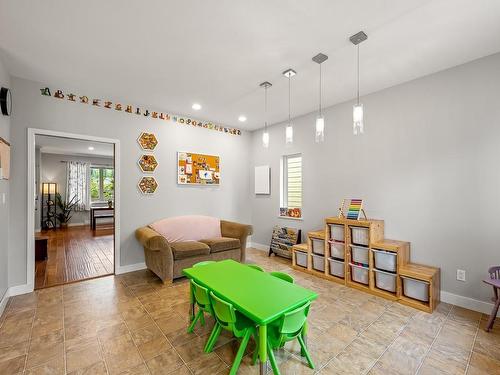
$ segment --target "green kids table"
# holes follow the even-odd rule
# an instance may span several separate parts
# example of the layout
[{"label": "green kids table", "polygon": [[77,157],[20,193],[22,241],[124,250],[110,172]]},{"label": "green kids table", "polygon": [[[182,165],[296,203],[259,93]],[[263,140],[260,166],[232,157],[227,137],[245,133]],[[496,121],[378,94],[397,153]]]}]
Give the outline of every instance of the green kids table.
[{"label": "green kids table", "polygon": [[188,278],[193,279],[199,284],[207,288],[220,297],[233,304],[236,309],[254,322],[258,326],[260,371],[261,375],[265,373],[265,364],[267,360],[267,325],[280,317],[285,313],[317,298],[316,293],[294,284],[285,281],[264,272],[259,271],[233,260],[224,260],[199,267],[187,268],[182,271]]}]

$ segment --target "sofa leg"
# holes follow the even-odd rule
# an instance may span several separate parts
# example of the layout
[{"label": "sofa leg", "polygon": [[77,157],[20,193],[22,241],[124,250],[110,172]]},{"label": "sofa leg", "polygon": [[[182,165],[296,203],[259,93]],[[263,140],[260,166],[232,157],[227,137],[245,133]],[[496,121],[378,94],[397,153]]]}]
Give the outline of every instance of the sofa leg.
[{"label": "sofa leg", "polygon": [[169,279],[164,279],[166,280],[162,280],[163,285],[168,286],[166,285],[171,285],[173,282],[173,280]]}]

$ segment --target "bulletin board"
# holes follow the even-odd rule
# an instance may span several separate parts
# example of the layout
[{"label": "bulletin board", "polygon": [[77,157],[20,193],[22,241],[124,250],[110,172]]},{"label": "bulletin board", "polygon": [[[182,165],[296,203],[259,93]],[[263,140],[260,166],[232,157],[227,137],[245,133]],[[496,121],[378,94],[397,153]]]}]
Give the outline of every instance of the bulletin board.
[{"label": "bulletin board", "polygon": [[220,160],[219,156],[199,154],[186,152],[177,152],[178,159],[178,185],[220,185]]},{"label": "bulletin board", "polygon": [[9,180],[10,168],[10,143],[0,137],[0,180],[3,179]]}]

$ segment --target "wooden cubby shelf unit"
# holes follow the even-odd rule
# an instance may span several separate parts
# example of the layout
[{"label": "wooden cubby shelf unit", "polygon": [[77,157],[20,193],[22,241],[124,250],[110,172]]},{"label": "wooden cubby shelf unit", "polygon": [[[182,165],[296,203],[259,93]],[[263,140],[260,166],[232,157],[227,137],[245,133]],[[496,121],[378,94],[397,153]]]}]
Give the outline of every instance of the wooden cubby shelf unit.
[{"label": "wooden cubby shelf unit", "polygon": [[[439,302],[440,284],[440,270],[434,267],[419,265],[410,263],[410,242],[387,239],[384,238],[384,221],[373,219],[356,220],[334,217],[325,218],[325,229],[308,232],[306,243],[293,246],[292,264],[295,269],[394,301],[428,312],[432,312]],[[409,294],[413,294],[415,298],[405,295],[404,282],[409,282],[408,289]],[[320,249],[321,243],[325,249]],[[429,298],[425,301],[427,293]]]}]

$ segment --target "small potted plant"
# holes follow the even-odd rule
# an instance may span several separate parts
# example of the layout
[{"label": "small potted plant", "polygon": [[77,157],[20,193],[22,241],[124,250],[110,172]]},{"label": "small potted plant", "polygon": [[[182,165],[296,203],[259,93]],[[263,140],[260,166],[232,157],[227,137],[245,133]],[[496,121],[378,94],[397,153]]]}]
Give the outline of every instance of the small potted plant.
[{"label": "small potted plant", "polygon": [[109,209],[113,208],[113,200],[109,199],[107,202],[108,206],[108,208],[111,208]]},{"label": "small potted plant", "polygon": [[74,195],[70,201],[64,201],[58,192],[55,197],[56,197],[56,204],[60,212],[57,213],[57,220],[59,221],[61,229],[67,229],[69,222],[72,216],[72,212],[76,204],[80,201]]}]

